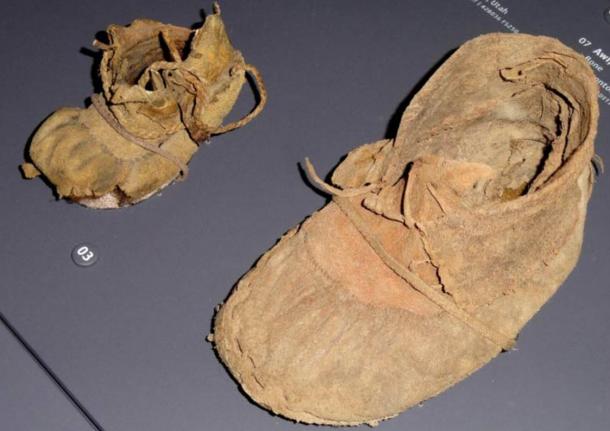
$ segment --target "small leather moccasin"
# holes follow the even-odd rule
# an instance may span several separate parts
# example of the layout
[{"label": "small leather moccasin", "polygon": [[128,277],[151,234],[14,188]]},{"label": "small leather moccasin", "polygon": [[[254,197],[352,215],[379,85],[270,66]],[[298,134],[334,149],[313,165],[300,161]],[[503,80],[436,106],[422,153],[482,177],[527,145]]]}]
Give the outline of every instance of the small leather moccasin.
[{"label": "small leather moccasin", "polygon": [[[58,196],[95,208],[114,208],[134,204],[151,196],[180,176],[186,177],[187,164],[198,148],[198,143],[210,137],[245,125],[261,111],[266,101],[266,95],[259,73],[253,66],[246,64],[241,53],[233,48],[228,37],[217,5],[215,12],[207,17],[203,26],[196,31],[145,19],[136,20],[128,26],[111,25],[107,31],[109,43],[94,42],[103,52],[100,68],[103,92],[92,96],[88,109],[61,108],[45,120],[33,137],[29,150],[31,161],[22,165],[24,177],[31,178],[42,174],[55,188]],[[223,126],[222,122],[233,106],[245,81],[245,73],[250,73],[258,83],[260,102],[255,109],[239,121]]]},{"label": "small leather moccasin", "polygon": [[436,72],[405,110],[396,138],[357,147],[335,170],[330,185],[319,179],[308,160],[305,167],[313,184],[333,197],[332,201],[290,231],[242,278],[216,316],[212,337],[217,353],[244,391],[257,403],[275,413],[300,422],[337,425],[376,424],[448,389],[512,346],[519,331],[560,286],[576,264],[580,251],[586,212],[595,174],[592,162],[598,114],[596,80],[584,57],[554,39],[520,34],[488,34],[465,43]]}]

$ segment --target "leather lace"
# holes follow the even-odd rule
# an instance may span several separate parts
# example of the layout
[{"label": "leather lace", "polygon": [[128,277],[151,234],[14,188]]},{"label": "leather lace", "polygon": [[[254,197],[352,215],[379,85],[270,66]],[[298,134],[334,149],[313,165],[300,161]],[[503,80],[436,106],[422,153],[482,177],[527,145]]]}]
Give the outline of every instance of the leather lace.
[{"label": "leather lace", "polygon": [[[179,169],[181,174],[180,179],[185,179],[188,174],[188,168],[187,164],[171,153],[163,149],[161,145],[169,139],[174,134],[158,139],[144,139],[132,133],[121,124],[108,106],[105,99],[102,94],[93,94],[91,97],[92,104],[103,119],[118,133],[127,140],[174,163]],[[220,134],[243,127],[260,114],[267,102],[267,92],[260,72],[252,65],[246,64],[243,69],[252,76],[256,85],[256,89],[259,99],[254,109],[240,119],[226,125],[221,125],[209,133],[215,135]]]},{"label": "leather lace", "polygon": [[492,342],[504,350],[511,350],[515,344],[515,339],[507,336],[496,330],[461,308],[445,294],[432,287],[420,278],[415,272],[411,271],[385,250],[381,242],[369,228],[366,221],[361,217],[356,208],[349,198],[363,195],[382,188],[381,184],[372,184],[362,187],[340,189],[327,183],[319,177],[310,161],[306,157],[305,162],[305,170],[312,184],[322,191],[332,196],[333,200],[350,221],[360,234],[386,266],[415,289],[450,315],[465,324],[486,339]]},{"label": "leather lace", "polygon": [[161,139],[143,139],[133,134],[122,125],[108,107],[104,98],[101,94],[93,94],[91,97],[92,104],[103,119],[118,133],[124,138],[146,150],[159,155],[174,163],[179,167],[182,179],[185,179],[188,174],[188,169],[187,165],[171,153],[160,147],[161,144],[166,141],[170,137],[165,137]]}]

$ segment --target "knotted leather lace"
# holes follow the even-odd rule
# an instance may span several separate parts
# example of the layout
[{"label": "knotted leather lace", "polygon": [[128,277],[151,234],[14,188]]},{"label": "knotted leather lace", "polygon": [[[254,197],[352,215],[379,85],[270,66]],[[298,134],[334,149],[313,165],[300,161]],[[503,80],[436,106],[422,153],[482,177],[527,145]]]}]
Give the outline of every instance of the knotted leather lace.
[{"label": "knotted leather lace", "polygon": [[[100,94],[93,94],[91,97],[92,104],[100,115],[116,132],[129,141],[148,151],[155,153],[165,158],[178,166],[181,174],[181,179],[185,179],[188,174],[188,165],[169,152],[159,146],[170,138],[174,134],[158,139],[144,139],[133,134],[123,126],[109,108],[104,97]],[[220,134],[243,127],[255,118],[263,109],[267,101],[267,93],[260,73],[254,66],[247,64],[244,69],[255,79],[259,100],[254,109],[242,118],[234,122],[219,127],[211,131],[211,134]]]},{"label": "knotted leather lace", "polygon": [[[121,124],[107,105],[106,100],[102,94],[93,94],[91,98],[92,104],[104,120],[118,133],[124,138],[146,150],[162,156],[178,166],[181,175],[180,179],[186,179],[188,172],[188,166],[177,157],[160,147],[176,132],[159,139],[145,139],[132,133]],[[196,90],[194,115],[196,119],[202,114],[207,96],[205,89],[207,84],[198,76],[186,68],[182,67],[183,61],[174,42],[165,31],[161,31],[161,35],[173,60],[156,62],[149,67],[139,80],[138,85],[145,87],[151,73],[156,73],[160,70],[181,70],[189,83]],[[253,78],[259,98],[254,109],[240,119],[226,125],[222,125],[210,131],[208,135],[217,135],[243,127],[260,114],[267,102],[267,92],[261,75],[257,68],[249,64],[244,64],[244,71]],[[111,46],[94,39],[94,46],[104,50],[111,49]],[[216,3],[214,9],[215,13],[220,13],[220,8]]]},{"label": "knotted leather lace", "polygon": [[360,215],[356,207],[350,202],[349,198],[363,195],[382,188],[382,184],[372,184],[357,188],[350,188],[340,189],[327,183],[319,177],[310,161],[306,157],[305,162],[305,170],[311,182],[320,190],[332,196],[333,200],[354,226],[363,238],[386,266],[415,289],[450,315],[459,320],[488,340],[492,342],[504,350],[509,350],[514,347],[515,340],[495,330],[471,314],[465,311],[446,295],[426,283],[417,274],[406,267],[389,253],[385,249],[381,242],[368,226],[366,221]]}]

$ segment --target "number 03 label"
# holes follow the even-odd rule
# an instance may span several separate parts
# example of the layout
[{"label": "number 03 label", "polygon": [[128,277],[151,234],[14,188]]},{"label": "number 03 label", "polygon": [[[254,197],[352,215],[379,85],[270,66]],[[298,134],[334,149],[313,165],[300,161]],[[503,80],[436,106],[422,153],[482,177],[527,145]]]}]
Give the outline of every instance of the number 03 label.
[{"label": "number 03 label", "polygon": [[74,247],[71,254],[71,257],[73,261],[77,266],[86,267],[93,265],[98,259],[98,253],[96,249],[93,245],[87,243],[83,243]]}]

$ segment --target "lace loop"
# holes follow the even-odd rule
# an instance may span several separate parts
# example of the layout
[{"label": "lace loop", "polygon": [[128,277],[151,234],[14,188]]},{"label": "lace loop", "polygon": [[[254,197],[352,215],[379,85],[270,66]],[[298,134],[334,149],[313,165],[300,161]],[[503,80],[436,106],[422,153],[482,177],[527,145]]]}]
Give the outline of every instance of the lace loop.
[{"label": "lace loop", "polygon": [[256,90],[259,96],[259,100],[255,108],[241,119],[223,126],[220,126],[211,132],[216,135],[228,132],[244,126],[250,122],[261,113],[267,102],[268,97],[267,92],[262,76],[256,67],[247,63],[245,66],[245,71],[251,75],[256,85]]}]

